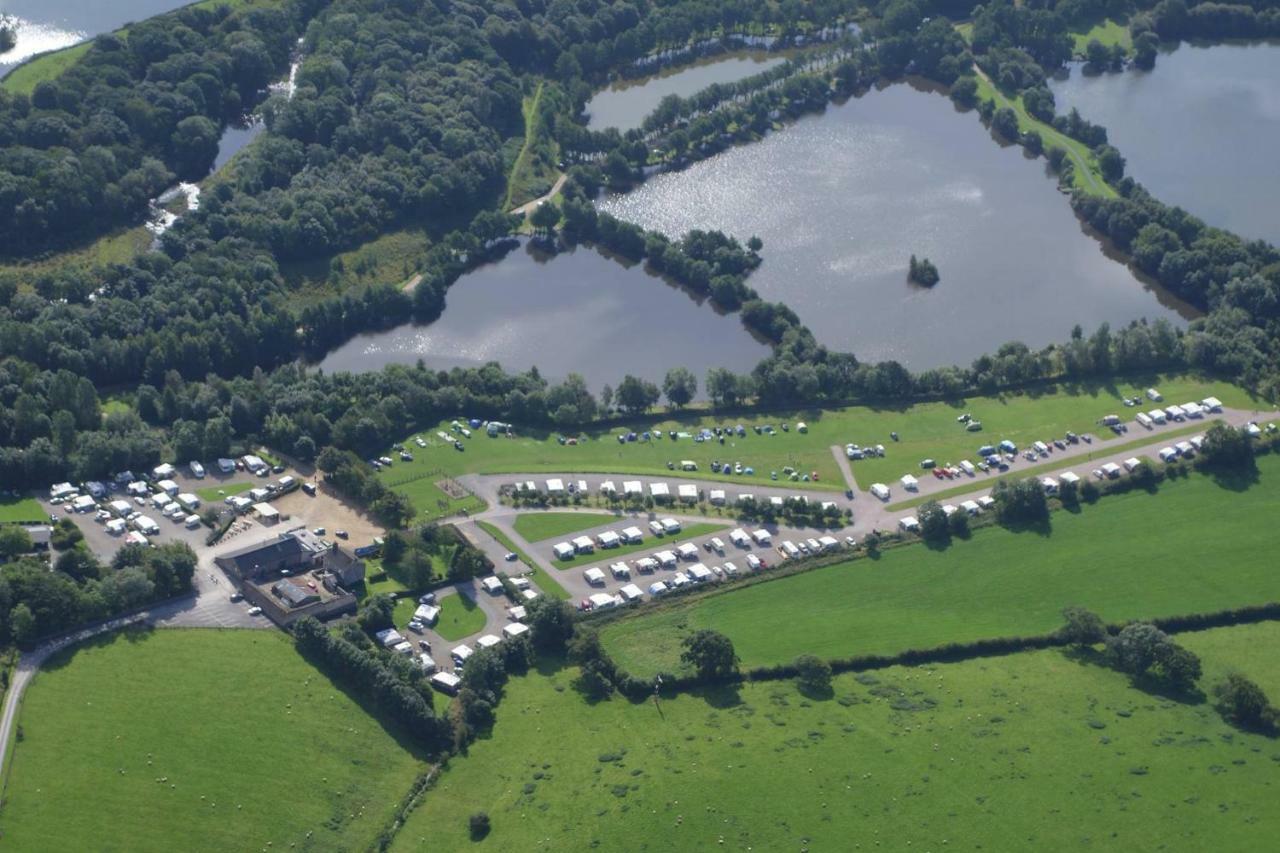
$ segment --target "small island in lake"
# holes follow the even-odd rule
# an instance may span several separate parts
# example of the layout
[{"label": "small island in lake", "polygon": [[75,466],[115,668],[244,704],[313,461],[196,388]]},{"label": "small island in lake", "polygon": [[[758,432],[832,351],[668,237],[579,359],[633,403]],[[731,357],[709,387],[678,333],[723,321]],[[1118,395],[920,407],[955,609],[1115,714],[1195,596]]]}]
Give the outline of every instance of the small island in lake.
[{"label": "small island in lake", "polygon": [[926,258],[917,259],[915,255],[910,256],[908,280],[917,284],[930,287],[939,282],[939,274],[936,266]]}]

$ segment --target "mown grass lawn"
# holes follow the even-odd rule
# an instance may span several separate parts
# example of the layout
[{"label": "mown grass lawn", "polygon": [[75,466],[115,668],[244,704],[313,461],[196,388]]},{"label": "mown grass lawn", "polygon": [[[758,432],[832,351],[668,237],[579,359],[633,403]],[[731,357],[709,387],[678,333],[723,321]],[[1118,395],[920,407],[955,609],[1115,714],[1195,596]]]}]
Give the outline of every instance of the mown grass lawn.
[{"label": "mown grass lawn", "polygon": [[217,484],[197,489],[196,494],[203,502],[220,504],[228,497],[244,493],[254,488],[256,484],[250,481]]},{"label": "mown grass lawn", "polygon": [[114,635],[53,659],[36,677],[25,697],[0,820],[6,849],[20,850],[169,851],[188,849],[221,850],[366,849],[425,766],[336,686],[302,659],[285,636],[273,630],[165,630]]},{"label": "mown grass lawn", "polygon": [[1072,33],[1074,55],[1079,58],[1084,58],[1088,43],[1095,39],[1105,46],[1121,45],[1127,50],[1132,49],[1132,39],[1127,25],[1111,19],[1106,19],[1084,32]]},{"label": "mown grass lawn", "polygon": [[601,562],[612,562],[617,558],[642,551],[658,551],[666,549],[673,549],[678,545],[698,537],[709,535],[715,532],[728,529],[728,523],[684,523],[680,533],[660,538],[651,536],[646,527],[641,526],[646,535],[644,540],[639,543],[625,544],[613,549],[598,549],[592,554],[581,555],[567,560],[551,559],[552,565],[561,570],[577,567],[585,568]]},{"label": "mown grass lawn", "polygon": [[1273,525],[1280,508],[1280,456],[1260,459],[1261,480],[1243,492],[1224,488],[1204,474],[1162,485],[1157,495],[1140,492],[1106,498],[1076,514],[1055,512],[1048,535],[987,527],[941,551],[919,544],[887,551],[878,559],[863,558],[755,585],[638,612],[606,626],[601,635],[618,664],[638,675],[677,670],[681,639],[691,631],[709,626],[731,637],[745,667],[788,662],[805,651],[828,659],[874,653],[885,654],[983,638],[1046,633],[1060,625],[1060,608],[1074,603],[1090,607],[1108,621],[1210,611],[1277,600]]},{"label": "mown grass lawn", "polygon": [[526,540],[532,543],[600,526],[616,519],[616,516],[599,513],[569,512],[532,512],[519,515],[513,525],[516,532]]},{"label": "mown grass lawn", "polygon": [[47,513],[37,500],[31,497],[14,498],[10,497],[0,497],[0,523],[40,522],[47,519]]},{"label": "mown grass lawn", "polygon": [[[541,568],[501,530],[491,523],[480,521],[476,521],[477,525],[489,535],[493,537],[511,552],[516,554],[519,559],[523,564],[519,571],[529,570],[529,576],[532,581],[545,595],[558,600],[569,600],[569,594],[557,581]],[[496,570],[501,573],[504,569],[500,567]]]},{"label": "mown grass lawn", "polygon": [[486,620],[485,611],[475,602],[458,593],[444,597],[439,600],[441,611],[438,621],[434,629],[443,638],[450,641],[459,640],[479,631],[484,627]]},{"label": "mown grass lawn", "polygon": [[[760,683],[729,691],[634,704],[617,698],[588,705],[572,687],[572,669],[512,679],[491,737],[481,739],[453,761],[396,836],[392,851],[443,850],[892,850],[1268,849],[1280,826],[1274,791],[1273,740],[1232,730],[1206,705],[1183,704],[1141,692],[1116,673],[1054,649],[929,668],[900,668],[836,678],[832,697],[807,698],[790,682]],[[491,817],[492,833],[478,844],[468,838],[468,817],[481,810]],[[1266,668],[1280,674],[1275,646]]]},{"label": "mown grass lawn", "polygon": [[[448,422],[417,432],[429,446],[413,448],[414,462],[398,462],[378,474],[387,485],[407,495],[425,519],[462,508],[445,501],[433,481],[463,474],[612,472],[620,489],[623,474],[658,475],[674,483],[691,478],[721,480],[747,486],[770,483],[770,472],[789,466],[820,475],[817,483],[790,482],[789,486],[844,491],[845,485],[831,450],[831,446],[885,444],[887,457],[854,461],[853,471],[861,490],[876,482],[891,483],[906,472],[917,472],[920,459],[957,460],[973,457],[978,446],[1008,438],[1022,446],[1034,440],[1094,431],[1101,416],[1116,413],[1130,419],[1135,410],[1123,408],[1122,398],[1136,396],[1155,384],[1170,403],[1216,396],[1232,407],[1253,408],[1257,405],[1246,392],[1225,382],[1182,375],[1137,377],[1098,384],[1058,385],[1026,392],[905,405],[711,416],[697,410],[678,417],[637,418],[630,426],[579,433],[577,445],[558,444],[555,433],[518,427],[516,438],[490,438],[475,430],[461,453],[439,439],[436,431],[450,432]],[[616,436],[631,430],[695,431],[707,426],[746,426],[746,437],[699,443],[688,439],[619,443]],[[711,461],[740,462],[755,469],[755,476],[714,474]],[[966,411],[984,423],[982,433],[968,433],[955,417]],[[667,465],[688,459],[700,465],[696,474],[668,470]],[[1101,450],[1124,441],[1103,430],[1094,444]],[[750,427],[769,424],[778,429],[774,436],[757,435]],[[793,427],[803,420],[809,431],[803,435]],[[779,429],[784,422],[793,426],[788,433]],[[889,433],[897,431],[901,440],[893,442]]]}]

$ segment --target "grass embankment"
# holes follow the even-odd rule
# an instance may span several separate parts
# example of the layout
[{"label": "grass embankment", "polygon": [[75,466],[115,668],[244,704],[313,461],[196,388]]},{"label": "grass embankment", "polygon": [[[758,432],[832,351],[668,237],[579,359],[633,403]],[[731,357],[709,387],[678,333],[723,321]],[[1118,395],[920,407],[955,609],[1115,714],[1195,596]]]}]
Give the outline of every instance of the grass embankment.
[{"label": "grass embankment", "polygon": [[522,144],[515,158],[508,178],[506,194],[503,200],[502,210],[507,211],[544,194],[552,187],[559,173],[556,167],[558,156],[558,147],[542,115],[541,108],[545,84],[539,81],[533,94],[524,98],[522,104],[522,112],[525,132]]},{"label": "grass embankment", "polygon": [[[397,835],[392,851],[432,849],[521,850],[633,850],[640,838],[652,849],[799,850],[1100,849],[1257,849],[1269,846],[1280,826],[1280,812],[1274,808],[1274,741],[1230,728],[1208,706],[1178,703],[1137,690],[1120,674],[1052,650],[934,667],[900,668],[835,678],[831,698],[802,696],[791,682],[745,685],[739,690],[635,704],[617,699],[588,705],[571,686],[573,670],[515,678],[509,684],[492,733],[454,760]],[[492,833],[479,844],[468,840],[468,816],[480,810],[491,816]],[[1222,630],[1221,656],[1252,655],[1247,636]],[[1256,654],[1259,681],[1280,679],[1274,643],[1270,655]]]},{"label": "grass embankment", "polygon": [[1073,42],[1073,52],[1075,57],[1081,59],[1085,58],[1087,46],[1091,41],[1096,40],[1105,46],[1110,47],[1120,45],[1127,51],[1132,51],[1132,38],[1127,24],[1110,19],[1106,19],[1085,32],[1071,34]]},{"label": "grass embankment", "polygon": [[479,604],[460,594],[453,594],[441,598],[439,603],[441,610],[437,624],[433,629],[445,639],[452,641],[461,639],[479,631],[485,626],[486,614]]},{"label": "grass embankment", "polygon": [[985,74],[975,65],[979,100],[993,99],[997,107],[1010,107],[1017,115],[1019,132],[1035,131],[1040,135],[1046,151],[1055,146],[1063,149],[1073,165],[1073,187],[1091,195],[1106,197],[1116,197],[1116,192],[1102,177],[1095,155],[1085,144],[1062,133],[1049,124],[1033,117],[1026,111],[1020,96],[1011,97],[1000,91]]},{"label": "grass embankment", "polygon": [[[645,540],[639,543],[625,544],[613,549],[597,549],[593,554],[580,556],[567,560],[551,559],[552,564],[558,569],[584,568],[597,564],[613,562],[621,557],[643,551],[652,552],[668,549],[673,549],[678,545],[696,538],[709,535],[730,528],[728,523],[706,523],[684,524],[680,533],[663,537],[653,537],[645,526],[637,522],[645,534]],[[631,525],[619,524],[619,528]]]},{"label": "grass embankment", "polygon": [[616,516],[600,513],[572,512],[537,512],[523,514],[517,517],[513,525],[516,532],[527,541],[533,543],[596,527],[617,520]]},{"label": "grass embankment", "polygon": [[827,658],[882,654],[1001,636],[1043,634],[1059,626],[1061,608],[1072,603],[1087,606],[1109,621],[1211,611],[1277,600],[1271,527],[1280,509],[1280,456],[1259,459],[1260,480],[1241,491],[1221,486],[1205,474],[1162,484],[1157,495],[1138,492],[1109,497],[1076,513],[1055,512],[1047,535],[988,527],[942,551],[917,544],[889,551],[876,560],[864,558],[684,602],[642,610],[604,627],[603,638],[618,664],[638,675],[678,669],[681,638],[695,630],[710,626],[732,638],[745,667],[789,662],[805,651]]},{"label": "grass embankment", "polygon": [[[657,475],[674,483],[690,479],[719,480],[749,486],[770,483],[770,471],[778,471],[780,484],[842,492],[846,487],[830,448],[852,442],[864,445],[885,444],[887,456],[851,463],[861,489],[875,482],[892,483],[905,473],[918,473],[920,460],[930,457],[942,462],[973,458],[979,446],[1006,438],[1023,445],[1064,435],[1067,430],[1083,433],[1097,430],[1097,420],[1113,412],[1129,419],[1137,410],[1123,408],[1122,397],[1140,396],[1147,387],[1157,386],[1171,403],[1215,395],[1231,407],[1252,408],[1258,405],[1246,392],[1227,383],[1185,376],[1145,377],[1097,384],[1059,385],[1033,391],[914,404],[709,416],[704,412],[689,412],[678,416],[634,419],[630,425],[581,432],[576,445],[560,445],[554,432],[517,427],[517,438],[488,438],[481,429],[464,440],[465,453],[438,439],[437,431],[449,432],[448,421],[419,432],[429,446],[419,449],[410,436],[404,440],[416,456],[413,462],[398,462],[378,474],[386,484],[407,495],[421,513],[420,521],[462,509],[464,504],[445,501],[434,481],[461,474],[614,472],[619,489],[624,474]],[[619,444],[616,435],[632,430],[687,431],[741,424],[746,427],[746,437],[699,443],[686,439]],[[755,469],[754,476],[713,474],[711,461],[740,462]],[[820,474],[818,483],[787,483],[781,472],[785,466]],[[982,433],[968,433],[955,416],[966,411],[985,424]],[[1124,441],[1103,430],[1094,445],[1100,453]],[[698,472],[670,471],[666,465],[688,459],[699,463]],[[773,436],[754,434],[751,426],[771,424],[778,430]],[[808,432],[801,435],[794,425],[807,422]],[[793,428],[784,434],[779,427],[786,421]],[[899,442],[889,437],[896,430]]]},{"label": "grass embankment", "polygon": [[28,497],[21,498],[5,497],[0,497],[0,523],[40,522],[47,519],[47,514],[43,507],[34,498]]},{"label": "grass embankment", "polygon": [[1148,446],[1158,439],[1166,439],[1171,442],[1183,437],[1203,432],[1218,419],[1210,419],[1173,429],[1164,429],[1148,433],[1141,431],[1143,437],[1118,444],[1106,445],[1103,452],[1092,452],[1085,457],[1077,457],[1074,462],[1068,462],[1065,457],[1054,458],[1052,453],[1045,463],[1020,468],[998,476],[978,474],[973,478],[962,477],[956,487],[890,504],[887,508],[892,511],[917,506],[929,500],[939,500],[971,493],[982,488],[994,488],[996,482],[1003,480],[1014,481],[1051,472],[1063,470],[1069,466],[1074,468],[1080,477],[1087,479],[1093,466],[1091,459]]},{"label": "grass embankment", "polygon": [[[570,598],[569,593],[549,574],[537,566],[537,564],[502,531],[491,523],[480,521],[476,521],[477,525],[511,552],[515,553],[525,568],[530,570],[529,576],[533,583],[547,596],[560,600],[566,600]],[[497,567],[497,571],[504,572],[504,567]]]},{"label": "grass embankment", "polygon": [[15,68],[0,81],[0,87],[12,93],[30,95],[39,83],[56,79],[87,53],[91,43],[83,42],[72,46],[39,55]]},{"label": "grass embankment", "polygon": [[197,847],[210,850],[364,849],[371,845],[424,765],[337,687],[303,660],[284,636],[272,631],[163,629],[149,633],[115,634],[53,658],[26,693],[0,821],[6,847],[16,850],[168,851]]}]

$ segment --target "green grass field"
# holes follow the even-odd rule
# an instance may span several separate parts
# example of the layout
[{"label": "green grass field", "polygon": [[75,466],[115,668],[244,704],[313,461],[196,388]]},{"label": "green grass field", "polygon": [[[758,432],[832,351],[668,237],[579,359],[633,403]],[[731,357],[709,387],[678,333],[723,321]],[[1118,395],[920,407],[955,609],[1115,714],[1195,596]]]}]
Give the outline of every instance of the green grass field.
[{"label": "green grass field", "polygon": [[617,520],[616,516],[599,513],[569,512],[521,513],[514,522],[514,529],[522,537],[531,543],[558,537],[599,526]]},{"label": "green grass field", "polygon": [[1132,49],[1132,39],[1127,25],[1111,19],[1107,19],[1082,33],[1072,33],[1074,55],[1078,58],[1084,58],[1088,43],[1095,39],[1105,46],[1122,45],[1127,51]]},{"label": "green grass field", "polygon": [[[489,522],[477,521],[477,525],[511,552],[515,553],[521,561],[524,569],[530,569],[529,576],[535,585],[547,596],[560,600],[569,600],[569,594],[557,581],[541,568],[501,530]],[[497,571],[503,571],[502,567],[498,567]]]},{"label": "green grass field", "polygon": [[1225,489],[1203,474],[1162,485],[1158,495],[1136,492],[1107,498],[1077,514],[1055,512],[1049,535],[988,527],[940,552],[920,544],[888,551],[876,560],[863,558],[751,586],[641,611],[605,626],[602,638],[620,666],[638,675],[679,668],[679,642],[688,632],[709,626],[731,637],[745,666],[786,663],[805,651],[827,658],[873,653],[884,654],[982,638],[1045,633],[1060,625],[1060,608],[1073,603],[1088,606],[1110,621],[1216,610],[1278,599],[1270,523],[1280,511],[1280,456],[1260,459],[1261,481],[1241,493]]},{"label": "green grass field", "polygon": [[240,494],[248,491],[255,487],[255,482],[245,481],[219,484],[197,489],[196,494],[202,501],[220,504],[227,497]]},{"label": "green grass field", "polygon": [[479,631],[484,627],[486,620],[485,611],[476,603],[459,594],[453,594],[439,599],[441,611],[438,622],[433,629],[445,639],[452,641],[461,639]]},{"label": "green grass field", "polygon": [[983,75],[977,74],[978,98],[995,100],[997,107],[1011,107],[1017,116],[1019,131],[1023,133],[1034,130],[1041,136],[1046,151],[1054,145],[1065,150],[1074,167],[1072,186],[1088,194],[1115,198],[1116,192],[1102,177],[1095,155],[1085,144],[1057,130],[1053,126],[1033,117],[1026,111],[1020,96],[1011,97],[1002,92]]},{"label": "green grass field", "polygon": [[43,507],[34,498],[28,497],[20,498],[0,497],[0,523],[37,522],[47,519],[47,514]]},{"label": "green grass field", "polygon": [[[1054,649],[936,667],[900,668],[836,678],[832,698],[806,698],[789,682],[755,684],[729,691],[635,704],[619,699],[589,705],[571,688],[572,670],[512,679],[491,737],[479,740],[440,777],[396,837],[392,850],[896,850],[1251,850],[1269,848],[1280,824],[1274,791],[1276,742],[1229,728],[1207,704],[1183,704],[1145,693],[1114,672]],[[468,841],[468,816],[487,811],[493,832],[479,844]],[[1257,656],[1274,681],[1280,674],[1274,644],[1269,657]]]},{"label": "green grass field", "polygon": [[643,551],[651,552],[671,548],[697,537],[705,536],[729,528],[728,523],[702,523],[690,524],[684,523],[679,534],[660,538],[652,536],[644,525],[639,525],[645,533],[645,538],[641,543],[625,544],[613,549],[597,549],[592,555],[584,555],[568,560],[551,559],[552,565],[561,570],[577,567],[587,567],[597,563],[611,562],[620,557]]},{"label": "green grass field", "polygon": [[19,850],[167,851],[196,848],[212,850],[364,849],[370,846],[424,765],[332,683],[299,657],[286,637],[275,631],[162,629],[150,633],[114,635],[53,659],[36,677],[25,697],[0,820],[6,848]]},{"label": "green grass field", "polygon": [[1177,634],[1177,642],[1200,656],[1205,671],[1200,685],[1211,695],[1212,686],[1232,673],[1240,673],[1253,680],[1264,690],[1273,705],[1280,705],[1280,667],[1276,663],[1280,658],[1280,621]]},{"label": "green grass field", "polygon": [[[819,473],[818,483],[793,483],[795,487],[844,491],[845,485],[830,448],[852,442],[862,445],[885,444],[887,457],[854,461],[852,470],[862,490],[875,481],[891,483],[906,472],[918,472],[919,460],[932,457],[943,463],[973,457],[978,446],[1008,438],[1021,446],[1038,439],[1049,440],[1070,430],[1080,433],[1094,431],[1098,419],[1113,412],[1129,418],[1135,411],[1122,407],[1121,397],[1138,395],[1155,384],[1170,402],[1217,396],[1230,406],[1253,409],[1257,405],[1246,392],[1223,382],[1185,376],[1145,377],[1099,385],[1056,386],[1047,390],[891,407],[854,407],[715,417],[694,411],[679,418],[635,419],[630,428],[638,432],[651,429],[695,431],[705,426],[743,424],[747,429],[747,437],[700,443],[687,439],[618,444],[616,436],[628,430],[622,427],[579,434],[578,445],[559,445],[555,433],[519,428],[515,438],[488,438],[481,429],[464,441],[465,453],[441,441],[435,433],[449,430],[448,422],[417,433],[429,444],[425,449],[413,446],[414,462],[398,462],[378,473],[385,483],[407,495],[422,513],[421,520],[463,508],[445,500],[433,482],[460,474],[612,472],[621,475],[631,473],[665,476],[674,483],[695,476],[667,470],[667,463],[690,459],[700,464],[695,477],[750,485],[770,482],[770,472],[788,466]],[[710,470],[712,460],[738,462],[755,468],[755,476],[717,475]],[[967,433],[955,417],[965,411],[984,422],[984,432]],[[1103,430],[1095,444],[1101,452],[1124,441]],[[779,430],[773,436],[755,434],[751,426],[772,424]],[[808,424],[808,434],[800,434],[793,426],[802,421]],[[783,421],[793,425],[788,433],[779,429]],[[889,438],[893,430],[901,435],[898,443]]]}]

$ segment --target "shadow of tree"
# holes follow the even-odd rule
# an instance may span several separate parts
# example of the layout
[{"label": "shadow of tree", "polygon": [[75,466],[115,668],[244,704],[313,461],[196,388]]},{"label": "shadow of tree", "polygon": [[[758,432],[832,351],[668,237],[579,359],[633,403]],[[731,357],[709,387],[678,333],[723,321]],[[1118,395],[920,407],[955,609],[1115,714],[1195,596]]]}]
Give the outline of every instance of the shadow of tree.
[{"label": "shadow of tree", "polygon": [[800,694],[806,698],[815,701],[831,701],[834,697],[834,690],[830,684],[822,685],[809,685],[797,683],[797,689]]}]

